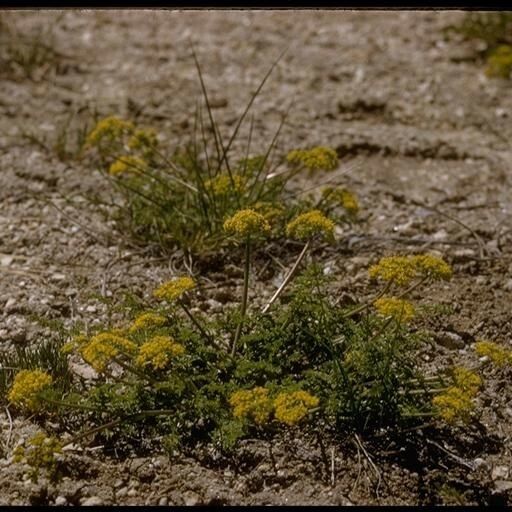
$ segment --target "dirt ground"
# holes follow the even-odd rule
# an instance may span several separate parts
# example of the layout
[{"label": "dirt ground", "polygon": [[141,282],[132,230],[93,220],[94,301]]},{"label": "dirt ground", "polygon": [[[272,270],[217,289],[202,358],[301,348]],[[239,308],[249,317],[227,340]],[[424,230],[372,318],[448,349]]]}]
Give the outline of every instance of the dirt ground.
[{"label": "dirt ground", "polygon": [[[101,322],[107,311],[99,296],[115,299],[124,289],[148,294],[154,284],[173,275],[175,264],[117,239],[114,229],[79,195],[104,186],[96,172],[74,160],[62,161],[47,147],[73,112],[78,112],[75,122],[89,111],[134,118],[179,142],[188,132],[200,91],[189,44],[193,42],[221,125],[231,126],[259,81],[284,48],[288,49],[255,104],[257,140],[267,144],[292,98],[293,104],[279,147],[286,149],[320,144],[336,147],[346,172],[344,183],[359,195],[363,221],[340,235],[339,245],[325,253],[326,266],[338,277],[339,293],[361,298],[370,292],[366,268],[384,254],[435,248],[454,266],[455,277],[448,283],[432,285],[422,300],[450,306],[448,313],[429,325],[439,342],[418,354],[428,370],[458,363],[476,368],[480,363],[471,345],[478,338],[488,338],[512,349],[512,122],[510,81],[487,78],[470,42],[444,39],[443,28],[460,20],[465,13],[454,11],[87,11],[3,11],[0,18],[27,35],[43,29],[57,54],[28,78],[14,68],[0,69],[0,349],[41,342],[51,332],[34,321],[34,315],[73,321]],[[273,447],[274,464],[263,441],[243,441],[237,460],[219,462],[211,452],[172,459],[161,454],[117,460],[94,445],[72,453],[73,473],[58,484],[31,483],[7,455],[0,462],[0,505],[37,504],[190,504],[307,504],[324,505],[511,504],[512,494],[512,371],[484,367],[485,391],[479,396],[480,426],[461,431],[420,429],[395,439],[386,434],[369,439],[326,442],[324,454],[314,439],[289,433]],[[13,426],[3,407],[0,414],[2,444],[12,446],[39,428],[30,418],[15,417]],[[262,301],[270,296],[274,288],[271,280],[257,290]],[[62,196],[75,199],[68,205]]]}]

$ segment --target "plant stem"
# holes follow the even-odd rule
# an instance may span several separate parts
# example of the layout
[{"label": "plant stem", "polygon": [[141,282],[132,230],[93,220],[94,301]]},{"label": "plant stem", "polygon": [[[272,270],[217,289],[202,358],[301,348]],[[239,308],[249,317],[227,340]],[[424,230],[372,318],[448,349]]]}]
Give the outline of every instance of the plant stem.
[{"label": "plant stem", "polygon": [[250,238],[247,238],[245,246],[245,256],[244,277],[243,290],[242,301],[240,311],[240,317],[235,334],[231,350],[231,356],[234,356],[236,352],[236,347],[240,337],[244,321],[247,305],[249,283],[250,263]]},{"label": "plant stem", "polygon": [[82,433],[77,435],[70,440],[70,444],[74,444],[79,440],[83,438],[101,431],[105,429],[114,427],[125,421],[136,420],[148,416],[169,415],[177,413],[175,410],[167,409],[160,409],[158,410],[144,410],[137,413],[125,416],[88,430]]},{"label": "plant stem", "polygon": [[184,303],[180,300],[178,300],[178,303],[188,317],[191,321],[197,328],[200,331],[201,335],[205,337],[209,343],[213,345],[213,341],[210,334],[208,334],[204,328],[195,317]]},{"label": "plant stem", "polygon": [[261,311],[264,315],[269,310],[272,305],[282,293],[291,280],[295,274],[306,253],[310,246],[310,240],[308,240],[298,257],[290,271],[285,278],[283,282],[276,291],[270,300]]}]

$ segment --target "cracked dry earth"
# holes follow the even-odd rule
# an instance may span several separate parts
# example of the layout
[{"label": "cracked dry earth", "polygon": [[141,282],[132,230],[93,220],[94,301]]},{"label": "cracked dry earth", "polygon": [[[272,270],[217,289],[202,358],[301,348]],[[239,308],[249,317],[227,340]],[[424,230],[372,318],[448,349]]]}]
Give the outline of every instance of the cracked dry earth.
[{"label": "cracked dry earth", "polygon": [[[1,12],[2,21],[30,36],[44,28],[45,42],[58,51],[51,62],[36,69],[29,80],[14,67],[0,68],[0,350],[36,345],[53,333],[34,318],[61,319],[68,327],[75,321],[102,322],[108,314],[102,296],[114,301],[126,290],[146,296],[155,284],[173,275],[181,256],[169,260],[120,238],[94,207],[80,197],[104,186],[98,174],[81,160],[60,161],[50,146],[73,112],[72,128],[88,121],[84,112],[125,116],[155,127],[169,141],[180,143],[188,133],[199,91],[189,43],[194,42],[219,123],[229,129],[270,64],[288,47],[255,105],[257,138],[263,144],[271,138],[283,113],[294,100],[280,143],[281,150],[320,144],[336,147],[345,170],[344,183],[361,197],[362,222],[340,234],[337,246],[324,252],[325,266],[336,275],[338,294],[362,299],[372,293],[366,268],[384,254],[422,249],[439,251],[454,267],[455,277],[448,283],[432,285],[419,299],[449,306],[449,312],[428,325],[437,339],[417,355],[428,370],[456,364],[481,365],[471,346],[477,338],[488,338],[512,348],[512,195],[512,89],[508,81],[486,79],[471,42],[445,38],[442,29],[463,19],[463,12],[292,11],[75,11]],[[327,444],[328,465],[316,441],[290,434],[274,447],[274,467],[265,444],[254,440],[243,441],[235,461],[217,462],[206,453],[172,459],[160,453],[117,460],[111,451],[92,445],[70,454],[72,470],[60,484],[28,481],[20,464],[12,464],[11,448],[40,428],[32,418],[15,416],[12,427],[6,410],[1,408],[0,504],[177,504],[391,504],[510,504],[512,495],[512,394],[510,370],[484,367],[485,391],[478,397],[479,428],[461,432],[439,427],[437,435],[422,429],[397,441],[386,437],[362,440],[369,458],[349,439]],[[218,283],[205,308],[214,311],[239,293],[229,279],[205,268],[201,275]],[[280,275],[259,284],[256,301],[269,298]]]}]

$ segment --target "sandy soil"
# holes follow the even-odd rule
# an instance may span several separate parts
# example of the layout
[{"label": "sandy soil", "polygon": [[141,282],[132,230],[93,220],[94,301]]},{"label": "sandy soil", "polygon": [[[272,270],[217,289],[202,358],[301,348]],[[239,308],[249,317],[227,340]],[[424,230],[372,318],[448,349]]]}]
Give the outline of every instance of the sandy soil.
[{"label": "sandy soil", "polygon": [[[418,354],[432,369],[456,363],[478,364],[471,344],[481,336],[512,347],[512,233],[511,227],[512,89],[507,81],[486,79],[481,65],[472,58],[472,43],[444,39],[442,29],[462,18],[462,12],[296,11],[204,11],[79,11],[1,12],[1,19],[29,36],[44,27],[46,40],[58,53],[28,79],[16,67],[0,66],[0,269],[0,349],[39,342],[52,333],[34,321],[34,315],[64,320],[66,326],[77,320],[100,323],[107,313],[101,296],[116,300],[125,289],[147,295],[151,284],[173,275],[173,263],[117,238],[112,226],[79,195],[103,186],[96,172],[74,159],[64,162],[26,135],[33,134],[49,146],[72,112],[77,112],[72,128],[86,121],[90,112],[129,116],[152,126],[178,144],[188,132],[200,91],[189,46],[194,43],[221,124],[231,126],[264,73],[285,47],[289,48],[255,104],[257,140],[268,142],[290,101],[294,101],[280,144],[284,150],[316,143],[336,147],[347,172],[344,182],[360,196],[364,220],[342,236],[339,246],[325,253],[326,262],[339,278],[339,292],[363,298],[368,291],[367,266],[386,253],[422,248],[439,250],[456,269],[451,283],[432,286],[424,296],[451,307],[452,312],[429,325],[440,342]],[[479,400],[482,429],[436,438],[427,430],[384,443],[380,438],[364,440],[374,466],[349,439],[325,448],[334,462],[334,473],[314,441],[289,435],[274,446],[275,466],[271,465],[264,442],[245,441],[236,460],[221,464],[208,454],[172,460],[160,454],[117,460],[92,447],[74,455],[75,471],[60,484],[32,483],[22,477],[22,468],[5,457],[0,460],[0,504],[432,504],[507,504],[512,498],[512,392],[509,371],[489,368],[485,370],[486,387]],[[0,411],[3,444],[9,433],[11,446],[38,428],[29,418],[16,418],[12,432],[5,411]],[[272,292],[271,280],[258,291],[263,299]],[[68,205],[62,196],[75,199]]]}]

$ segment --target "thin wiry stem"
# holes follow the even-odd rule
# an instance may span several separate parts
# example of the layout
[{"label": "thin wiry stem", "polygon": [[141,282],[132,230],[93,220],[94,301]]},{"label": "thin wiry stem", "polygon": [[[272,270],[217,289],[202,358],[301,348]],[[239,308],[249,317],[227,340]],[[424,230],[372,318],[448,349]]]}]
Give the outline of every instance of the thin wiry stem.
[{"label": "thin wiry stem", "polygon": [[298,257],[290,271],[285,278],[270,300],[265,306],[262,310],[263,314],[267,313],[272,305],[278,298],[280,296],[295,274],[306,253],[310,246],[310,240],[308,240]]},{"label": "thin wiry stem", "polygon": [[244,277],[243,290],[242,301],[240,311],[240,318],[236,330],[231,350],[231,356],[234,356],[236,352],[236,347],[241,335],[245,315],[247,307],[248,297],[249,280],[250,266],[250,239],[248,238],[245,245],[245,254]]}]

